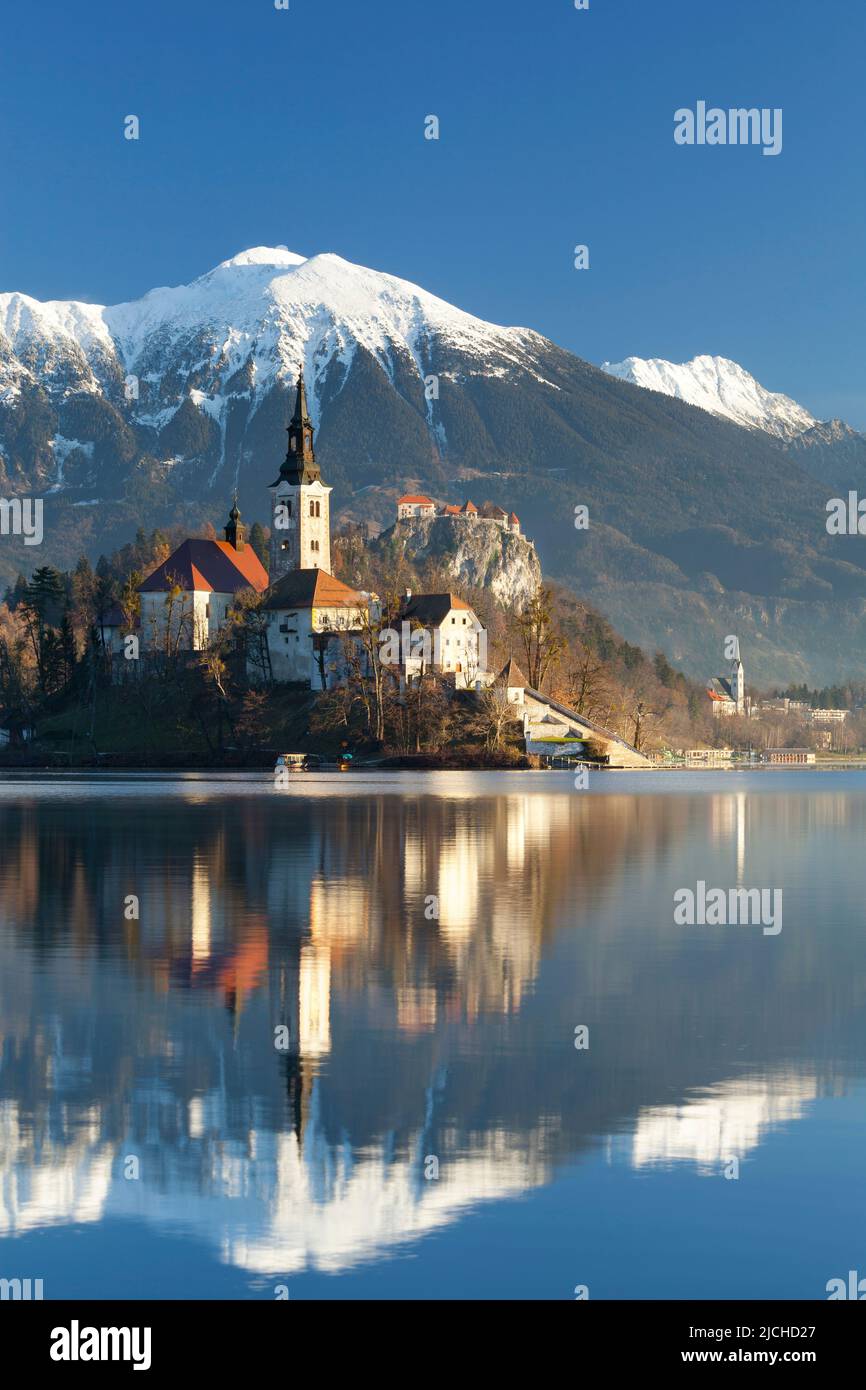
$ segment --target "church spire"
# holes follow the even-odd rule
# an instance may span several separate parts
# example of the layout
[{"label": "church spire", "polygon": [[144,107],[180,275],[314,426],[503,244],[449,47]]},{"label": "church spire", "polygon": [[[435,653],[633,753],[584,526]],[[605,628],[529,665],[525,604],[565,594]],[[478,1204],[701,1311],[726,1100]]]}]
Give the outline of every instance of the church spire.
[{"label": "church spire", "polygon": [[288,427],[288,448],[286,458],[280,473],[280,479],[296,484],[310,483],[321,478],[313,446],[313,424],[308,412],[304,377],[301,369],[297,382],[297,392],[294,412]]},{"label": "church spire", "polygon": [[236,494],[229,518],[224,530],[226,541],[237,551],[244,549],[246,528],[240,519],[241,515],[238,508]]}]

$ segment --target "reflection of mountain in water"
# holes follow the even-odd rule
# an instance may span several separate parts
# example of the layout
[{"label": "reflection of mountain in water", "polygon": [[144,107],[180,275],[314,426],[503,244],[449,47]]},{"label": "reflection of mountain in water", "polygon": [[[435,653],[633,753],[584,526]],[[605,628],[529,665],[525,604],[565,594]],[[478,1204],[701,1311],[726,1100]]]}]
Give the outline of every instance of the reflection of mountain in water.
[{"label": "reflection of mountain in water", "polygon": [[641,1113],[627,1147],[630,1161],[636,1167],[677,1162],[691,1162],[703,1173],[718,1172],[719,1164],[735,1156],[739,1158],[757,1148],[772,1128],[800,1119],[809,1103],[817,1098],[817,1086],[813,1077],[784,1073],[721,1084],[676,1106],[654,1108]]},{"label": "reflection of mountain in water", "polygon": [[[821,939],[797,928],[796,906],[810,879],[805,848],[801,882],[786,884],[786,929],[779,939],[690,935],[672,926],[672,888],[701,876],[720,882],[771,882],[778,846],[793,835],[826,855],[825,841],[862,840],[865,803],[852,797],[531,794],[497,796],[155,796],[139,801],[3,799],[0,809],[5,856],[0,874],[0,1233],[124,1214],[198,1230],[217,1241],[225,1259],[253,1272],[339,1269],[455,1220],[468,1207],[545,1184],[557,1167],[607,1135],[635,1166],[686,1161],[707,1172],[734,1151],[745,1157],[774,1125],[794,1122],[811,1099],[845,1083],[832,1058],[862,1053],[866,969],[843,912]],[[578,1054],[571,1043],[577,1023],[590,1025],[591,1050]],[[141,1180],[123,1180],[123,1158],[132,1153],[141,1160]],[[126,922],[122,905],[130,892],[140,897],[140,920]],[[423,1178],[428,1154],[439,1160],[439,1180]],[[274,1047],[279,1026],[288,1029],[288,1049]],[[424,915],[435,896],[440,917]]]}]

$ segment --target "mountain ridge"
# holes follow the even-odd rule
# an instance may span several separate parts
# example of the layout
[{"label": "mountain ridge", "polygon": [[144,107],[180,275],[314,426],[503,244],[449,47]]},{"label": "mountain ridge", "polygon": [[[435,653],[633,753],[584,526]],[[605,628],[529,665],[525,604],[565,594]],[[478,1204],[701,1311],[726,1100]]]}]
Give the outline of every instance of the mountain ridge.
[{"label": "mountain ridge", "polygon": [[705,354],[680,364],[657,358],[645,359],[629,357],[618,363],[604,362],[601,369],[622,380],[669,395],[728,419],[747,428],[760,428],[786,441],[817,424],[817,419],[806,408],[782,393],[770,391],[738,363],[727,358]]}]

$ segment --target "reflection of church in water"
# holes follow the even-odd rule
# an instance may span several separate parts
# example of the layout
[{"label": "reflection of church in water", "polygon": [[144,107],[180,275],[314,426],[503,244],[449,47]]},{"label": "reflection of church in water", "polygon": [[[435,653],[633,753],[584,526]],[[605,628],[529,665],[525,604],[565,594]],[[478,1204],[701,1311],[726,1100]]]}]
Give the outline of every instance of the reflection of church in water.
[{"label": "reflection of church in water", "polygon": [[[115,915],[128,881],[129,859],[105,861],[105,838],[83,828],[91,859],[74,842],[65,866],[39,860],[39,810],[7,830],[0,896],[14,969],[0,969],[0,1016],[15,1095],[0,1098],[0,1234],[128,1218],[199,1235],[225,1263],[256,1274],[344,1270],[462,1219],[471,1205],[518,1195],[548,1180],[553,1165],[608,1136],[634,1168],[676,1162],[711,1167],[722,1152],[750,1152],[772,1129],[800,1118],[825,1082],[790,1067],[802,1030],[836,1027],[838,997],[858,1004],[863,991],[848,954],[826,957],[826,988],[815,990],[813,962],[804,964],[794,1011],[783,988],[767,990],[764,972],[745,982],[729,952],[720,960],[707,1037],[692,1051],[681,1050],[681,973],[670,967],[670,938],[633,923],[628,952],[610,952],[610,931],[623,927],[616,891],[622,863],[640,864],[650,901],[659,863],[693,833],[694,810],[683,798],[666,798],[662,817],[650,798],[612,795],[603,818],[584,795],[460,796],[457,783],[446,798],[318,796],[313,788],[200,813],[193,834],[178,833],[191,809],[164,807],[161,824],[133,820],[141,917],[107,945],[92,933],[102,911]],[[571,1038],[574,979],[589,981],[600,999],[628,998],[608,1084],[588,1093],[581,1070],[544,1065],[545,1047]],[[752,830],[772,841],[796,830],[796,807],[762,797],[747,822],[737,793],[706,805],[708,835],[736,864]],[[772,1039],[765,1076],[729,1076],[722,1042],[732,1035],[731,1016],[744,1040]],[[72,938],[95,968],[69,971],[69,951],[29,949],[38,922],[55,933],[58,948]],[[830,795],[816,803],[814,823],[843,831],[851,806]],[[144,1155],[141,1182],[125,1181],[121,1161],[130,1152]],[[432,1152],[442,1159],[442,1181],[425,1183],[422,1160]],[[174,847],[171,874],[152,848],[168,839]],[[15,953],[17,923],[26,923],[25,948]],[[287,1051],[275,1048],[275,1028],[287,1029]],[[437,898],[439,918],[424,917],[429,897]],[[645,1049],[651,1029],[662,1030],[658,1048]],[[540,967],[556,932],[552,966]]]},{"label": "reflection of church in water", "polygon": [[[213,842],[196,846],[186,890],[177,879],[169,896],[165,884],[143,885],[141,955],[163,988],[216,994],[230,1016],[236,1038],[266,1012],[268,1030],[284,1029],[285,1046],[273,1050],[287,1081],[294,1126],[301,1131],[317,1076],[332,1063],[332,1012],[344,1002],[360,1012],[365,1026],[382,1026],[408,1038],[429,1035],[459,1020],[472,1025],[483,1015],[516,1015],[540,968],[545,893],[555,891],[556,875],[539,892],[536,866],[555,843],[562,843],[565,863],[570,819],[576,809],[571,798],[509,796],[494,798],[481,812],[476,798],[468,796],[429,806],[407,801],[398,820],[359,799],[305,801],[302,829],[292,817],[291,872],[286,871],[284,823],[263,807],[243,826],[231,826]],[[234,882],[230,845],[233,839],[250,881]],[[296,796],[280,793],[281,811],[290,809]],[[185,918],[190,924],[187,933],[177,930]]]}]

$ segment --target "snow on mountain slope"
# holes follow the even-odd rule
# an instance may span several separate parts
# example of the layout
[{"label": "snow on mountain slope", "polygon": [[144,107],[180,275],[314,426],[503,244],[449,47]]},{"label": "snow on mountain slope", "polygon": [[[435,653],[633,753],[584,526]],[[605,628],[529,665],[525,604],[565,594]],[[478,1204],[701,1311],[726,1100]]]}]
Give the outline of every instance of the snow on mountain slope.
[{"label": "snow on mountain slope", "polygon": [[602,369],[612,375],[642,387],[675,397],[746,427],[758,429],[787,440],[814,426],[818,422],[806,409],[785,395],[768,391],[739,364],[723,357],[702,355],[682,364],[674,364],[661,359],[644,359],[629,357],[619,363],[603,362]]},{"label": "snow on mountain slope", "polygon": [[60,301],[40,302],[20,293],[0,294],[0,401],[14,399],[25,385],[40,381],[49,388],[72,378],[79,390],[97,391],[111,373],[116,362],[116,348],[104,319],[102,306]]},{"label": "snow on mountain slope", "polygon": [[175,403],[179,383],[213,397],[226,395],[239,371],[250,371],[241,389],[257,398],[278,380],[285,383],[304,365],[315,415],[318,384],[334,357],[347,367],[359,345],[367,349],[392,376],[395,352],[408,354],[423,376],[431,336],[439,337],[469,357],[484,358],[491,354],[519,363],[538,336],[527,330],[501,328],[479,320],[409,282],[349,262],[332,253],[305,258],[282,248],[258,247],[242,252],[185,286],[154,289],[136,301],[111,307],[74,303],[42,303],[19,294],[0,295],[0,399],[13,399],[28,380],[92,391],[134,373],[146,384],[141,403],[168,405],[160,389],[164,377],[171,379]]}]

